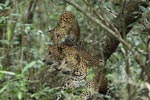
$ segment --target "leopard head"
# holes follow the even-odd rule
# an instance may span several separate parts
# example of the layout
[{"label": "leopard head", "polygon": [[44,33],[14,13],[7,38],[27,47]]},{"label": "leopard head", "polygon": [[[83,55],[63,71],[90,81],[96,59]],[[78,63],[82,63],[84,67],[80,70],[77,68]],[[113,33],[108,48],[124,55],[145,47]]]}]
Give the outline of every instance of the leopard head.
[{"label": "leopard head", "polygon": [[59,47],[55,45],[50,45],[52,46],[49,46],[46,52],[45,58],[43,60],[44,63],[48,65],[51,65],[57,62],[61,62],[60,61],[63,57],[62,51],[60,47],[59,49]]},{"label": "leopard head", "polygon": [[58,45],[62,43],[68,42],[68,40],[70,44],[73,44],[73,42],[79,39],[80,31],[78,23],[75,17],[71,12],[67,11],[65,12],[62,14],[61,14],[57,23],[56,28],[55,26],[52,30],[48,31],[50,32],[51,35],[52,33],[52,39],[54,43],[54,44],[58,44]]},{"label": "leopard head", "polygon": [[[70,11],[66,11],[60,15],[59,18],[57,25],[60,25],[61,27],[65,27],[66,24],[70,25],[68,24],[70,24],[71,25],[76,19],[73,13],[69,12]],[[72,26],[70,26],[70,27],[71,27]]]},{"label": "leopard head", "polygon": [[52,40],[54,44],[55,45],[59,45],[65,43],[66,38],[68,37],[69,31],[68,31],[63,28],[61,28],[55,27],[54,29],[49,31],[50,33],[51,35],[52,33]]},{"label": "leopard head", "polygon": [[49,45],[45,55],[43,61],[45,64],[51,64],[55,61],[59,61],[63,60],[66,56],[70,56],[76,54],[77,52],[77,50],[76,49],[72,47],[68,47],[68,46],[62,44],[62,45],[59,46],[55,45]]}]

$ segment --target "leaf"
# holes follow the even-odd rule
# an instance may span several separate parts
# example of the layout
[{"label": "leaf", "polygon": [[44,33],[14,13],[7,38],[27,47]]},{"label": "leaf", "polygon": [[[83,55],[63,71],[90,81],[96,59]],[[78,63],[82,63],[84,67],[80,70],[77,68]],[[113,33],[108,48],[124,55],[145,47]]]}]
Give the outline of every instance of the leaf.
[{"label": "leaf", "polygon": [[0,40],[0,43],[4,44],[9,45],[9,41],[7,40]]},{"label": "leaf", "polygon": [[10,2],[9,0],[5,2],[5,7],[9,6]]},{"label": "leaf", "polygon": [[16,75],[16,73],[7,71],[0,71],[0,73],[4,74],[15,75]]},{"label": "leaf", "polygon": [[3,10],[3,8],[0,4],[0,10]]},{"label": "leaf", "polygon": [[0,95],[2,93],[7,89],[7,85],[4,85],[2,89],[0,89]]},{"label": "leaf", "polygon": [[23,68],[22,73],[26,72],[26,71],[34,65],[35,65],[36,62],[34,61],[28,64]]},{"label": "leaf", "polygon": [[140,6],[140,9],[144,12],[149,10],[145,8],[146,7]]},{"label": "leaf", "polygon": [[19,92],[18,95],[18,99],[21,100],[22,98],[22,92]]}]

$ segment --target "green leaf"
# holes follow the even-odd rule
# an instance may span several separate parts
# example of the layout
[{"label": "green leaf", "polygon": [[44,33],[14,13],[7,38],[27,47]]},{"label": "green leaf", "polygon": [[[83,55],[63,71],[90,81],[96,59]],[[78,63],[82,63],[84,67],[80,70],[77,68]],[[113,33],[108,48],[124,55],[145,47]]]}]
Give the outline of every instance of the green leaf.
[{"label": "green leaf", "polygon": [[9,41],[7,40],[0,40],[0,43],[4,44],[9,45]]},{"label": "green leaf", "polygon": [[7,85],[4,85],[2,89],[0,89],[0,95],[2,93],[7,89]]},{"label": "green leaf", "polygon": [[144,12],[149,10],[144,7],[144,6],[140,6],[140,9]]},{"label": "green leaf", "polygon": [[26,71],[34,65],[35,65],[36,62],[34,61],[28,64],[23,68],[22,73],[26,72]]},{"label": "green leaf", "polygon": [[4,74],[15,75],[16,75],[16,73],[7,71],[0,71],[0,73]]},{"label": "green leaf", "polygon": [[18,99],[21,100],[22,98],[22,92],[19,92],[18,95]]}]

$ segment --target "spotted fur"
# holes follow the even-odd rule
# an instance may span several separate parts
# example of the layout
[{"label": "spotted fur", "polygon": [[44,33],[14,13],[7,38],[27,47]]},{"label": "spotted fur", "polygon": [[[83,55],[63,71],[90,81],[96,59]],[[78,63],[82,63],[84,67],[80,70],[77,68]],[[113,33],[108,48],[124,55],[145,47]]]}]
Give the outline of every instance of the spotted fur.
[{"label": "spotted fur", "polygon": [[78,41],[80,36],[80,29],[77,21],[75,17],[71,12],[67,11],[65,12],[62,14],[61,14],[57,23],[56,28],[55,26],[52,30],[48,31],[50,32],[51,35],[52,33],[52,39],[53,43],[59,45],[63,43],[65,43],[69,45],[72,45]]}]

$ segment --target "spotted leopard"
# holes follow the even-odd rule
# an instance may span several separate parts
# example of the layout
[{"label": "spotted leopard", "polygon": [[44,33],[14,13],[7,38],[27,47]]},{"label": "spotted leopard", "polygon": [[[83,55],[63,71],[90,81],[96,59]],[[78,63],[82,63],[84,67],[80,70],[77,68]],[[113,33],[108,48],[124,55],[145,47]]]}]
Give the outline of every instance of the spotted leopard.
[{"label": "spotted leopard", "polygon": [[[104,75],[100,75],[103,77],[97,80],[97,81],[101,82],[100,85],[100,89],[99,90],[94,87],[99,87],[92,83],[95,83],[93,82],[89,82],[86,77],[87,75],[89,65],[92,65],[89,62],[93,61],[88,59],[91,57],[89,55],[87,59],[87,53],[86,53],[81,50],[77,50],[79,49],[75,47],[71,47],[64,45],[62,45],[59,47],[55,45],[51,46],[49,46],[48,50],[49,52],[47,56],[46,57],[45,62],[47,63],[57,61],[59,62],[59,66],[58,64],[57,69],[59,69],[61,73],[68,75],[70,75],[70,77],[63,83],[62,84],[62,90],[71,89],[75,89],[79,87],[89,87],[80,95],[81,99],[82,100],[86,100],[87,97],[88,98],[93,98],[93,90],[102,92],[106,90],[107,84],[106,85],[107,80],[105,81]],[[92,92],[91,90],[92,88]],[[85,99],[83,99],[84,97]]]}]

